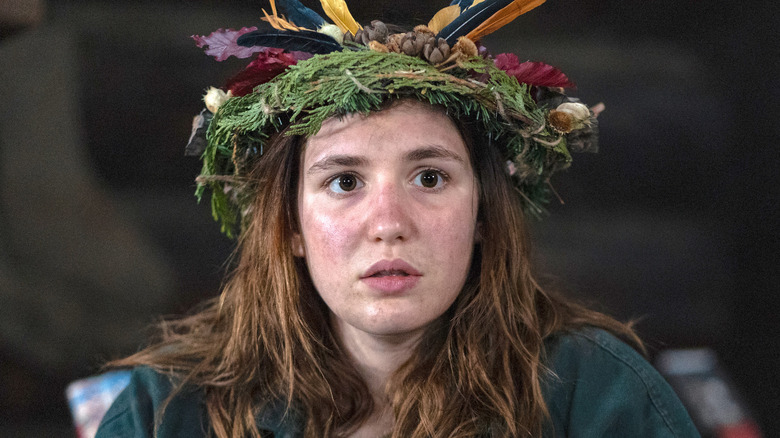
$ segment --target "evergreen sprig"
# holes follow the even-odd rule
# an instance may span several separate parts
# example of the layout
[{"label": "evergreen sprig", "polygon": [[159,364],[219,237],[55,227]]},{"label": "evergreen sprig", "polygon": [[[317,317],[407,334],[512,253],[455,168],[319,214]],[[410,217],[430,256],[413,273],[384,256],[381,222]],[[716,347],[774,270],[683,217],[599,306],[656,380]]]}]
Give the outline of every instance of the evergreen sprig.
[{"label": "evergreen sprig", "polygon": [[203,155],[203,167],[196,194],[200,198],[207,187],[211,189],[211,201],[214,218],[221,221],[222,231],[231,237],[239,229],[249,198],[243,179],[257,157],[261,156],[265,141],[289,124],[286,135],[311,136],[318,132],[323,122],[331,117],[354,113],[368,113],[379,109],[390,99],[414,98],[432,105],[441,105],[454,118],[466,117],[477,122],[490,141],[502,145],[506,160],[516,169],[513,174],[526,211],[537,216],[549,197],[547,181],[552,173],[568,164],[571,160],[564,137],[545,125],[545,111],[538,107],[530,95],[528,88],[483,58],[472,58],[444,72],[422,59],[398,53],[382,53],[369,50],[346,50],[312,57],[293,66],[272,80],[255,88],[254,93],[228,99],[215,114],[208,131],[208,145]]}]

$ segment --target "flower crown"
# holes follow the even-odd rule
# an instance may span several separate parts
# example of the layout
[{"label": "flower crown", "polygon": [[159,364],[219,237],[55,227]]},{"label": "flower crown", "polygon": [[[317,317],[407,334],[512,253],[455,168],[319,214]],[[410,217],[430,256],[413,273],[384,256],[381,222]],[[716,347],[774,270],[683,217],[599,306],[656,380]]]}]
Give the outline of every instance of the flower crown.
[{"label": "flower crown", "polygon": [[320,0],[324,11],[334,24],[327,23],[320,15],[295,0],[270,0],[271,14],[262,10],[271,29],[259,30],[255,27],[214,31],[210,36],[193,36],[199,47],[207,47],[206,53],[221,61],[231,56],[255,59],[220,89],[211,87],[204,98],[206,108],[195,119],[186,154],[202,156],[203,164],[196,193],[199,200],[207,187],[211,189],[212,214],[227,235],[232,237],[249,213],[251,190],[246,190],[246,176],[254,161],[262,155],[265,143],[275,134],[309,136],[315,134],[328,117],[379,110],[389,99],[412,98],[443,107],[454,119],[467,118],[476,123],[486,142],[495,143],[506,159],[508,172],[517,186],[525,211],[538,216],[550,196],[549,176],[571,163],[570,151],[595,151],[597,147],[597,115],[604,106],[590,108],[562,93],[575,85],[558,69],[539,62],[520,62],[514,54],[491,56],[478,40],[546,1],[541,0],[457,0],[434,15],[427,25],[419,25],[407,33],[376,20],[364,28],[351,17],[344,0]]}]

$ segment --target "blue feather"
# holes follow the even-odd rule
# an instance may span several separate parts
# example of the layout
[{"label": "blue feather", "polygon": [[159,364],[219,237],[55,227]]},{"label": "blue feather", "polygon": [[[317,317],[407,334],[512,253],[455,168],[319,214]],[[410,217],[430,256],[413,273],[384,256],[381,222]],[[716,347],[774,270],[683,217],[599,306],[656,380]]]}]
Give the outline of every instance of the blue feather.
[{"label": "blue feather", "polygon": [[460,6],[461,11],[465,10],[466,8],[470,7],[473,2],[473,0],[451,0],[453,1],[450,3],[450,7],[451,6],[456,4]]},{"label": "blue feather", "polygon": [[437,34],[437,37],[445,39],[450,46],[456,43],[458,37],[467,35],[472,30],[488,19],[495,13],[507,6],[511,4],[513,0],[484,0],[483,2],[462,11],[460,15]]},{"label": "blue feather", "polygon": [[290,51],[300,51],[315,54],[325,54],[343,50],[343,46],[331,37],[324,34],[313,31],[305,30],[298,31],[276,30],[270,30],[266,31],[255,31],[247,33],[239,37],[237,41],[238,46],[251,47],[257,46],[278,48]]},{"label": "blue feather", "polygon": [[311,9],[305,6],[299,0],[276,0],[276,4],[289,21],[299,27],[303,27],[308,29],[315,30],[322,26],[325,22],[324,18]]}]

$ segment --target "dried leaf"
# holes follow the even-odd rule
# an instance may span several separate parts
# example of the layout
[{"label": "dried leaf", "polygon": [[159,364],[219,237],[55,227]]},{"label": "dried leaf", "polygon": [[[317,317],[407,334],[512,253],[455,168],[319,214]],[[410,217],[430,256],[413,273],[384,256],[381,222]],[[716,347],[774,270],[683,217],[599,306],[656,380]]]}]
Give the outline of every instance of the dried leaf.
[{"label": "dried leaf", "polygon": [[456,4],[441,9],[432,17],[428,24],[428,28],[435,34],[439,33],[442,29],[460,15],[460,7]]},{"label": "dried leaf", "polygon": [[534,86],[572,88],[576,85],[569,80],[567,76],[557,68],[541,62],[526,62],[520,63],[516,55],[509,53],[503,53],[496,56],[494,61],[497,68],[504,70],[507,74],[516,78],[520,83],[524,83]]},{"label": "dried leaf", "polygon": [[223,61],[232,55],[238,58],[248,58],[263,49],[259,47],[244,47],[237,44],[237,39],[243,34],[256,31],[258,27],[245,27],[237,31],[232,29],[219,29],[206,36],[191,35],[196,42],[199,48],[208,47],[205,51],[207,55],[212,56],[218,61]]},{"label": "dried leaf", "polygon": [[296,64],[299,60],[308,59],[312,55],[302,52],[286,52],[282,49],[264,47],[255,59],[243,70],[228,81],[224,88],[232,92],[233,96],[242,96],[250,93],[258,85],[267,82],[286,70],[291,65]]}]

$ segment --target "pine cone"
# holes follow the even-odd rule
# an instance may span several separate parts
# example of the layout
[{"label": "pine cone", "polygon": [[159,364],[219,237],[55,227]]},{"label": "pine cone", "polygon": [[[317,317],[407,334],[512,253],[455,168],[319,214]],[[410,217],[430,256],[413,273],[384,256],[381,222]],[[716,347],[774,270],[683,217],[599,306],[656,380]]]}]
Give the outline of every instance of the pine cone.
[{"label": "pine cone", "polygon": [[369,26],[366,26],[358,31],[354,36],[354,41],[368,46],[370,41],[376,41],[382,44],[386,43],[389,32],[387,26],[382,22],[378,20],[373,20]]},{"label": "pine cone", "polygon": [[395,33],[397,34],[392,34],[387,38],[387,42],[386,46],[390,52],[400,53],[402,52],[401,47],[401,42],[405,34],[399,33]]},{"label": "pine cone", "polygon": [[402,38],[400,46],[403,53],[410,56],[417,56],[421,54],[426,43],[430,42],[434,45],[435,41],[435,37],[428,33],[412,32],[407,32]]},{"label": "pine cone", "polygon": [[432,64],[436,65],[442,62],[450,56],[450,48],[445,39],[441,38],[434,38],[429,40],[426,43],[423,48],[423,57]]}]

